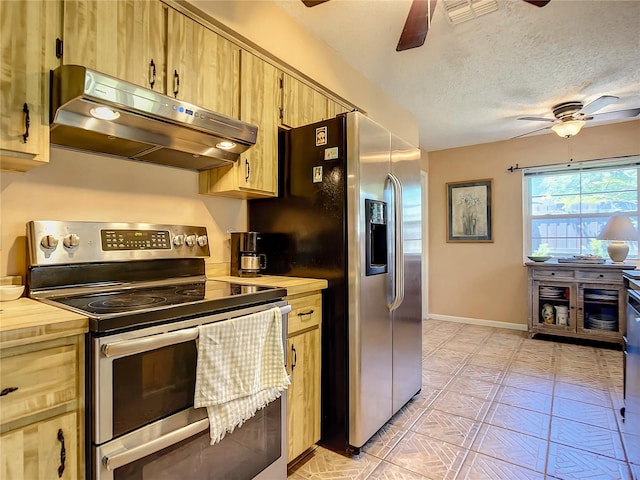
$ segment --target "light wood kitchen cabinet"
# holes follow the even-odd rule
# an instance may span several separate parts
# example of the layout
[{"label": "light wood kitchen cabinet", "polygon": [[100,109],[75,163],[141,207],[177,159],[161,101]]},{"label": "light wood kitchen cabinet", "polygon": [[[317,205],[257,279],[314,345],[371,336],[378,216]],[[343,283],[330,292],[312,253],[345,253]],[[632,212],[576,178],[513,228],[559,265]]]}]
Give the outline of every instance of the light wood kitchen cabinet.
[{"label": "light wood kitchen cabinet", "polygon": [[59,478],[71,480],[84,477],[83,431],[83,336],[75,335],[51,340],[0,349],[0,388],[2,392],[0,399],[0,439],[2,455],[0,461],[0,476],[4,479],[50,479]]},{"label": "light wood kitchen cabinet", "polygon": [[168,7],[167,56],[167,95],[171,96],[234,118],[239,118],[239,73],[240,51],[239,47],[192,19]]},{"label": "light wood kitchen cabinet", "polygon": [[240,119],[259,126],[256,144],[243,153],[236,164],[201,172],[199,176],[199,192],[203,194],[215,194],[248,198],[277,196],[278,187],[278,127],[279,85],[279,72],[277,68],[248,52],[241,51],[241,73],[240,82],[241,86]]},{"label": "light wood kitchen cabinet", "polygon": [[313,446],[320,438],[320,426],[321,414],[320,410],[321,374],[321,339],[322,295],[319,293],[298,295],[287,297],[292,309],[289,315],[287,347],[287,366],[291,379],[287,394],[288,454],[288,462],[292,461]]},{"label": "light wood kitchen cabinet", "polygon": [[528,324],[530,337],[536,334],[545,334],[588,339],[593,340],[620,343],[626,331],[625,294],[622,273],[624,269],[633,269],[634,265],[616,264],[583,264],[573,263],[542,262],[538,263],[527,263],[529,282],[529,315]]},{"label": "light wood kitchen cabinet", "polygon": [[80,65],[165,94],[165,52],[166,36],[165,15],[166,7],[158,1],[116,0],[64,0],[63,63],[69,65]]},{"label": "light wood kitchen cabinet", "polygon": [[327,108],[327,97],[321,92],[317,90],[288,74],[284,73],[282,80],[282,110],[281,119],[282,125],[293,128],[323,120],[328,118]]},{"label": "light wood kitchen cabinet", "polygon": [[239,116],[239,47],[194,20],[159,1],[112,0],[90,1],[64,0],[64,34],[63,63],[81,65],[115,77],[235,118]]},{"label": "light wood kitchen cabinet", "polygon": [[61,11],[62,7],[60,1],[50,0],[36,0],[32,1],[0,1],[0,18],[2,23],[0,42],[2,60],[0,102],[0,164],[3,170],[25,171],[47,163],[49,159],[49,108],[49,70],[56,67],[59,62],[55,55],[55,39],[60,33]]},{"label": "light wood kitchen cabinet", "polygon": [[27,479],[52,480],[56,479],[73,480],[84,477],[76,466],[78,462],[77,456],[78,450],[77,440],[78,416],[74,411],[51,419],[35,423],[20,429],[15,430],[0,436],[0,449],[3,453],[0,457],[0,477],[7,480],[23,480]]},{"label": "light wood kitchen cabinet", "polygon": [[327,101],[327,118],[332,118],[336,117],[339,113],[346,113],[352,110],[348,108],[348,107],[335,101],[328,98]]}]

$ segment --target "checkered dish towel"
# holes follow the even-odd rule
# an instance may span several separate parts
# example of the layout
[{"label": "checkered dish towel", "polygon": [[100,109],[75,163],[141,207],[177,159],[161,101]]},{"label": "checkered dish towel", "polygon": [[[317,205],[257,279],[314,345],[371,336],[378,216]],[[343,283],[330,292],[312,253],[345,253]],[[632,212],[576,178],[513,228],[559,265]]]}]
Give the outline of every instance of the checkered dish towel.
[{"label": "checkered dish towel", "polygon": [[211,445],[220,442],[227,432],[231,433],[236,428],[255,415],[257,411],[281,396],[282,392],[290,383],[284,364],[284,354],[282,340],[282,315],[278,306],[265,311],[229,320],[213,323],[199,327],[198,353],[194,404],[196,408],[207,407],[210,426]]}]

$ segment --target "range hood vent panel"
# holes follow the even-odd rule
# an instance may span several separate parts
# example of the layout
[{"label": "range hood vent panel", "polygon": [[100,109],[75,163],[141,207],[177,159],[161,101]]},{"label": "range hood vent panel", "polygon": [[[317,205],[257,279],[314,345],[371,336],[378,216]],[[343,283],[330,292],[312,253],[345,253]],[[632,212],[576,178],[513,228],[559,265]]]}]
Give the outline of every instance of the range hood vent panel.
[{"label": "range hood vent panel", "polygon": [[[76,149],[103,153],[188,169],[201,170],[232,164],[238,160],[240,154],[256,142],[257,126],[237,120],[79,66],[65,65],[52,72],[52,94],[51,143]],[[102,120],[94,117],[90,110],[105,105],[120,114],[115,120]],[[221,141],[232,141],[236,146],[228,150],[216,147]]]}]

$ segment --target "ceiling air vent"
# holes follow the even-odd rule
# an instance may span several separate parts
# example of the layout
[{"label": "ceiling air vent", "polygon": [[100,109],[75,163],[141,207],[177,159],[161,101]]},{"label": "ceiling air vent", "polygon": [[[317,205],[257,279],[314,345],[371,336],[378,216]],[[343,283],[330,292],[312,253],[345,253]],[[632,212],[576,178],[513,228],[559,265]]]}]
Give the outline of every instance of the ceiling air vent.
[{"label": "ceiling air vent", "polygon": [[498,5],[496,0],[444,0],[444,4],[448,20],[455,25],[467,21],[492,12],[498,10]]}]

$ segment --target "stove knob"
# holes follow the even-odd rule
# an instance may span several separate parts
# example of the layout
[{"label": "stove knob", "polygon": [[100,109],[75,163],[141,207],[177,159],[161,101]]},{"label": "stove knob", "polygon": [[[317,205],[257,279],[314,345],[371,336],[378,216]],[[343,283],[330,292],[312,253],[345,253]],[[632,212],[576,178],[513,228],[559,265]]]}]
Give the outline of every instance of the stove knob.
[{"label": "stove knob", "polygon": [[43,237],[42,238],[40,243],[42,247],[49,250],[53,250],[57,247],[58,243],[58,239],[57,239],[52,235],[47,235]]},{"label": "stove knob", "polygon": [[185,242],[188,247],[193,247],[196,243],[196,235],[187,235],[185,239]]},{"label": "stove knob", "polygon": [[183,245],[185,241],[185,235],[181,234],[174,236],[173,241],[174,246],[179,247]]},{"label": "stove knob", "polygon": [[67,234],[63,239],[63,245],[67,248],[71,249],[76,247],[80,244],[80,239],[78,235],[76,234]]},{"label": "stove knob", "polygon": [[206,235],[202,235],[197,237],[197,242],[198,246],[203,247],[207,245],[208,243],[208,239]]}]

